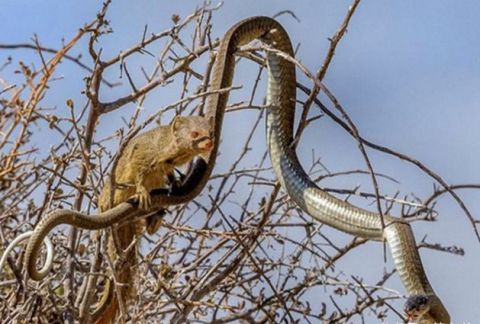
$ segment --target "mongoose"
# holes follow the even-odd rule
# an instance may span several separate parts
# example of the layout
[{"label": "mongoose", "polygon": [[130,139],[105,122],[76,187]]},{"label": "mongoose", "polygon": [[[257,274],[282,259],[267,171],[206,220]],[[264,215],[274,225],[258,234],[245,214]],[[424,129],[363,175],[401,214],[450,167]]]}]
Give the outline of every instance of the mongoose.
[{"label": "mongoose", "polygon": [[[140,209],[149,210],[151,205],[150,193],[151,189],[167,187],[168,179],[172,177],[175,167],[183,165],[191,161],[197,155],[205,157],[214,146],[210,134],[210,123],[205,117],[195,116],[183,117],[177,115],[169,125],[158,127],[137,136],[128,143],[119,159],[115,173],[116,188],[112,200],[109,181],[104,187],[99,197],[98,204],[101,211],[107,210],[133,197],[137,198]],[[158,228],[162,220],[156,220],[154,215],[144,220],[137,221],[123,225],[113,231],[114,238],[110,237],[108,244],[108,254],[113,261],[119,259],[114,245],[125,251],[136,237],[140,237],[146,229],[149,234],[153,234]],[[137,247],[129,249],[122,257],[122,262],[116,262],[116,280],[125,285],[120,288],[121,295],[126,302],[135,295],[134,269],[137,257]],[[97,317],[97,323],[106,323],[114,321],[118,308],[118,300],[112,296],[105,296],[105,294],[112,294],[111,284],[108,282],[98,307],[103,309]]]}]

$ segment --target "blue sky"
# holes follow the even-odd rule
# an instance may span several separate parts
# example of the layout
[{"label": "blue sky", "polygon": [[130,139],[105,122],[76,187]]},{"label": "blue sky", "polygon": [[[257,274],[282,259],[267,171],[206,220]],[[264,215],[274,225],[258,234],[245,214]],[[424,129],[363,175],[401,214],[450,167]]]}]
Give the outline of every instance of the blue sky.
[{"label": "blue sky", "polygon": [[[480,29],[480,1],[426,0],[422,1],[408,0],[396,1],[364,0],[359,6],[340,45],[324,81],[344,106],[364,137],[417,158],[451,183],[480,183],[478,164],[480,157],[480,39],[477,34]],[[415,223],[414,228],[418,240],[428,234],[428,241],[463,246],[467,254],[463,257],[423,250],[421,254],[431,282],[449,310],[455,322],[474,321],[479,317],[480,281],[477,275],[480,263],[479,245],[466,218],[450,197],[439,200],[440,220],[435,223]],[[272,1],[228,0],[214,17],[214,36],[219,37],[236,21],[253,15],[272,15],[282,10],[292,10],[300,18],[300,23],[286,15],[279,18],[295,44],[301,43],[297,58],[312,71],[318,70],[328,47],[328,37],[332,37],[343,18],[351,1],[296,1],[278,0]],[[44,46],[59,48],[62,37],[69,39],[83,23],[92,20],[100,5],[99,1],[74,1],[0,0],[1,43],[25,43],[36,33]],[[109,14],[115,34],[105,38],[102,44],[106,55],[127,47],[140,39],[146,23],[152,31],[161,31],[170,26],[170,17],[174,12],[185,18],[201,1],[129,1],[113,1]],[[301,160],[308,164],[313,149],[331,169],[339,171],[365,166],[354,141],[333,123],[326,119],[306,133],[299,148]],[[381,191],[388,193],[397,188],[405,192],[414,192],[423,197],[431,191],[432,182],[411,166],[372,152],[371,157],[376,171],[392,175],[401,181],[401,185],[381,184]],[[338,264],[347,270],[353,267],[367,272],[383,272],[382,246],[378,244],[368,244]],[[85,72],[65,63],[60,72],[66,77],[44,101],[54,106],[69,97],[80,98],[81,83],[76,74]],[[360,182],[365,190],[371,188],[368,179],[339,178],[321,184],[327,186],[348,187]],[[480,215],[479,193],[461,192],[475,215]],[[0,51],[0,63],[9,55],[31,61],[34,53],[14,51]],[[175,94],[167,94],[161,101],[175,101]],[[117,94],[113,91],[104,96],[114,98]],[[397,281],[391,285],[403,292]],[[333,230],[331,236],[343,236]],[[10,75],[0,75],[10,81]],[[310,84],[303,76],[301,82]]]}]

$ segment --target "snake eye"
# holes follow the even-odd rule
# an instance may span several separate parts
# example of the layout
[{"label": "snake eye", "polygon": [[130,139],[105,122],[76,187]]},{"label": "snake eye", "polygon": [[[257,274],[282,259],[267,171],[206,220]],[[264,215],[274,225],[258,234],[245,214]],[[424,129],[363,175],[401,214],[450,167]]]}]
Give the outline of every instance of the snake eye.
[{"label": "snake eye", "polygon": [[191,138],[195,139],[196,138],[199,136],[199,132],[195,131],[192,131],[191,134]]}]

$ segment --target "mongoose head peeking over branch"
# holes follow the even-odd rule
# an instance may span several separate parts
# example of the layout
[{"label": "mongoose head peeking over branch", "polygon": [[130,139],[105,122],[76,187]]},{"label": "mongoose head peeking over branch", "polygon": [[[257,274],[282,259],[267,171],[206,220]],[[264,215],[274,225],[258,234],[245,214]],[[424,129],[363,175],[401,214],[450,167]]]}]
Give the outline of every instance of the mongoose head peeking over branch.
[{"label": "mongoose head peeking over branch", "polygon": [[173,136],[176,141],[179,150],[184,150],[189,151],[190,155],[189,161],[195,156],[198,155],[204,156],[204,154],[210,152],[213,146],[213,143],[211,137],[211,132],[209,120],[204,117],[196,116],[184,117],[178,116],[172,121],[171,126]]}]

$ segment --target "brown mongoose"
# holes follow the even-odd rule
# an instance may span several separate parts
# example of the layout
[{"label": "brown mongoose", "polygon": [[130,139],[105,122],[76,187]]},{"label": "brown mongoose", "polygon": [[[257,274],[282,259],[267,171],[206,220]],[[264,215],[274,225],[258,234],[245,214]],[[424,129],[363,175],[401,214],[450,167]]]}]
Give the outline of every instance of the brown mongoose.
[{"label": "brown mongoose", "polygon": [[[214,145],[210,135],[211,130],[209,121],[205,117],[195,116],[183,117],[178,115],[169,125],[158,127],[137,136],[128,143],[119,159],[115,172],[115,179],[116,185],[114,197],[111,197],[110,182],[105,185],[99,197],[98,204],[102,212],[134,197],[138,200],[139,208],[146,210],[150,209],[151,201],[149,192],[153,189],[166,187],[168,179],[172,177],[175,167],[184,165],[198,155],[202,156],[208,154]],[[119,227],[113,231],[114,238],[110,237],[108,245],[108,253],[111,259],[115,261],[119,258],[116,248],[125,251],[131,244],[135,237],[139,238],[147,228],[148,234],[153,234],[158,228],[161,220],[156,220],[154,215],[144,220],[132,222]],[[116,261],[116,280],[124,285],[118,288],[125,303],[135,295],[134,269],[137,258],[137,246],[128,250],[121,258],[120,262]],[[99,323],[113,322],[118,311],[118,300],[112,296],[105,296],[112,293],[112,284],[107,281],[103,295],[97,309],[102,309],[94,319]]]}]

